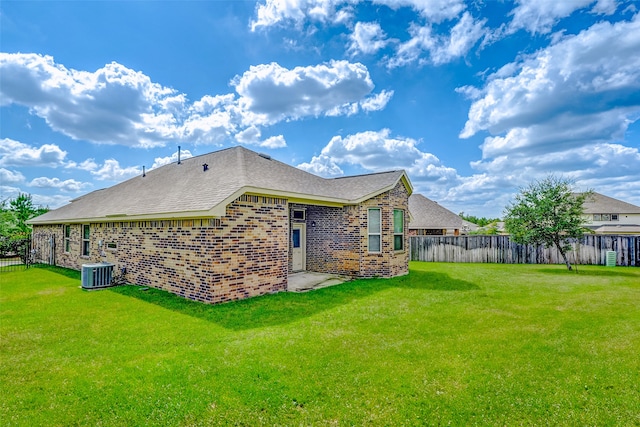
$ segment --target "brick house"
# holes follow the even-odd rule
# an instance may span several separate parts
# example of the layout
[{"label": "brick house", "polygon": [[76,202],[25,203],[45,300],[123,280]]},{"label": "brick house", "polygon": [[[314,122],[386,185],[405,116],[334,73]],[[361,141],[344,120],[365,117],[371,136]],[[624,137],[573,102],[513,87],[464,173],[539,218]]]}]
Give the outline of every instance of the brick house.
[{"label": "brick house", "polygon": [[55,241],[55,264],[79,270],[83,264],[106,261],[114,264],[117,271],[125,268],[129,282],[165,290],[193,300],[212,303],[234,300],[287,290],[288,273],[304,270],[358,277],[392,277],[408,273],[408,235],[404,227],[408,220],[408,199],[413,189],[404,170],[331,179],[322,178],[241,147],[234,147],[166,165],[106,189],[91,192],[62,207],[31,220],[35,233],[52,235]]},{"label": "brick house", "polygon": [[476,225],[464,220],[458,215],[440,205],[436,202],[420,194],[415,193],[410,195],[409,199],[410,221],[408,225],[408,232],[410,236],[439,235],[451,235],[456,236],[477,230]]}]

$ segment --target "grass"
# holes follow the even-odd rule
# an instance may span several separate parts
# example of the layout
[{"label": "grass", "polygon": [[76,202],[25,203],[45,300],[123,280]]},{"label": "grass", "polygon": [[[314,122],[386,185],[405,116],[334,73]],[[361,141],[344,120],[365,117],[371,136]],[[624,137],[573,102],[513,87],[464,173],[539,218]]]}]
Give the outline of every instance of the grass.
[{"label": "grass", "polygon": [[640,268],[581,267],[578,275],[561,266],[412,263],[410,276],[387,280],[361,280],[304,294],[279,294],[215,306],[191,302],[157,290],[128,286],[90,292],[81,290],[78,272],[40,269],[0,273],[0,425],[9,426],[249,425],[640,425]]}]

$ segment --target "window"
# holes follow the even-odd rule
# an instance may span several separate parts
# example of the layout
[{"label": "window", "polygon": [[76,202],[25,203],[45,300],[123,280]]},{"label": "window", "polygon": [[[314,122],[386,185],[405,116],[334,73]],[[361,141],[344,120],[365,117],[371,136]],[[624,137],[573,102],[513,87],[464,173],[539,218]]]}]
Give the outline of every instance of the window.
[{"label": "window", "polygon": [[593,216],[593,220],[596,221],[600,221],[601,219],[601,215],[599,214],[594,214]]},{"label": "window", "polygon": [[302,220],[306,219],[305,218],[305,211],[303,210],[293,210],[293,219]]},{"label": "window", "polygon": [[298,228],[296,228],[292,230],[292,238],[293,248],[300,248],[301,246],[301,230]]},{"label": "window", "polygon": [[70,250],[70,225],[64,225],[64,252],[69,254]]},{"label": "window", "polygon": [[602,221],[610,221],[610,214],[602,214]]},{"label": "window", "polygon": [[90,235],[90,226],[88,225],[83,225],[82,227],[83,231],[82,238],[82,255],[85,256],[89,256],[90,254],[90,241],[89,243]]},{"label": "window", "polygon": [[368,252],[381,252],[381,214],[379,208],[373,208],[368,210]]},{"label": "window", "polygon": [[404,249],[404,210],[395,209],[393,212],[394,236],[394,251],[400,251]]},{"label": "window", "polygon": [[619,219],[619,215],[617,214],[611,214],[611,220],[614,221],[618,221]]}]

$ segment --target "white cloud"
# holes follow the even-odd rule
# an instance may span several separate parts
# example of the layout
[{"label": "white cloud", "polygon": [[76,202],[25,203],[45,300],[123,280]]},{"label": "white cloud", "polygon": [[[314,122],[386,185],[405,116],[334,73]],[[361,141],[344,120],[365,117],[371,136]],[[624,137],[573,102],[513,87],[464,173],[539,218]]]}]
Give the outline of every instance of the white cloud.
[{"label": "white cloud", "polygon": [[[173,163],[178,161],[178,153],[176,150],[171,156],[161,157],[156,157],[153,164],[150,169],[154,169],[168,164]],[[180,159],[183,160],[188,158],[193,157],[192,153],[188,150],[180,150]],[[133,177],[137,174],[133,173]]]},{"label": "white cloud", "polygon": [[235,138],[238,142],[246,144],[258,144],[261,137],[261,132],[259,128],[255,126],[251,126],[238,133],[235,136]]},{"label": "white cloud", "polygon": [[619,177],[626,177],[631,182],[640,181],[640,153],[638,148],[626,147],[619,144],[603,143],[597,143],[581,146],[572,147],[561,151],[553,151],[531,155],[526,152],[519,152],[498,156],[491,159],[472,162],[472,166],[480,171],[496,175],[512,174],[514,170],[527,181],[539,178],[551,173],[561,173],[566,176],[577,181],[594,178]]},{"label": "white cloud", "polygon": [[264,3],[256,5],[256,18],[251,21],[251,28],[253,32],[260,27],[267,27],[287,23],[293,23],[296,27],[301,27],[303,23],[307,20],[323,23],[331,23],[338,24],[348,22],[352,16],[352,11],[349,3],[357,3],[357,1],[333,0],[265,0]]},{"label": "white cloud", "polygon": [[[57,208],[69,202],[69,197],[60,195],[48,196],[42,195],[35,193],[31,193],[32,199],[35,206],[47,207],[51,209]],[[20,188],[2,185],[0,185],[0,201],[10,199],[14,199],[21,194],[28,193]]]},{"label": "white cloud", "polygon": [[[287,69],[275,63],[253,66],[241,76],[236,76],[231,82],[238,94],[207,95],[190,104],[184,94],[152,82],[148,76],[114,62],[92,72],[72,70],[56,63],[52,57],[33,54],[18,54],[0,53],[0,71],[3,81],[0,92],[3,105],[14,104],[28,107],[32,113],[44,119],[51,128],[74,139],[100,143],[140,147],[163,146],[176,140],[193,143],[220,144],[252,126],[267,126],[280,122],[324,115],[355,114],[361,101],[373,104],[365,99],[374,88],[366,66],[346,61],[333,61],[319,65]],[[282,140],[271,140],[268,144],[282,145]],[[57,146],[45,145],[43,149],[48,152]],[[58,149],[58,155],[67,154]],[[384,98],[383,94],[375,95]]]},{"label": "white cloud", "polygon": [[328,63],[305,67],[299,67],[289,70],[276,63],[253,66],[241,76],[237,76],[231,82],[240,96],[239,103],[245,115],[245,124],[271,124],[285,120],[295,120],[309,116],[319,116],[359,101],[372,91],[374,86],[366,67],[359,63],[352,63],[343,60],[337,61],[333,60]]},{"label": "white cloud", "polygon": [[80,182],[73,179],[68,179],[63,181],[56,177],[52,178],[44,177],[39,177],[33,179],[28,185],[32,187],[41,188],[55,189],[60,190],[66,192],[79,192],[83,190],[92,186],[90,183]]},{"label": "white cloud", "polygon": [[44,167],[42,166],[52,167],[63,166],[67,153],[54,144],[45,144],[39,147],[32,146],[7,138],[0,140],[0,166],[23,166]]},{"label": "white cloud", "polygon": [[299,168],[308,172],[313,173],[320,176],[327,177],[333,177],[340,176],[344,175],[344,171],[337,165],[331,157],[327,155],[322,154],[318,156],[313,156],[311,161],[302,163],[297,166]]},{"label": "white cloud", "polygon": [[548,1],[534,0],[516,0],[517,5],[510,14],[514,17],[510,23],[507,31],[512,33],[520,29],[524,29],[533,34],[538,33],[544,34],[549,33],[560,19],[567,17],[577,10],[582,9],[593,5],[592,13],[601,14],[611,14],[615,12],[617,5],[616,0],[581,0],[559,1],[552,0]]},{"label": "white cloud", "polygon": [[484,130],[496,135],[507,132],[505,135],[487,139],[483,145],[485,157],[495,156],[513,149],[538,145],[557,150],[576,144],[621,140],[629,124],[638,119],[640,111],[640,20],[637,14],[632,21],[615,23],[599,23],[575,36],[567,37],[548,47],[505,67],[489,77],[487,85],[478,92],[464,87],[459,90],[474,98],[469,111],[468,119],[460,136],[466,138]]},{"label": "white cloud", "polygon": [[91,172],[98,180],[119,182],[142,174],[142,169],[136,166],[122,168],[117,160],[113,159],[107,159],[100,169]]},{"label": "white cloud", "polygon": [[368,171],[377,172],[398,169],[405,169],[413,179],[421,181],[432,181],[457,179],[455,170],[442,165],[439,159],[432,154],[420,151],[417,147],[419,141],[409,138],[391,137],[389,128],[379,131],[368,131],[350,135],[346,137],[336,136],[323,148],[320,155],[313,157],[312,161],[297,166],[302,169],[325,176],[333,176],[340,175],[342,171],[338,165],[356,165]]},{"label": "white cloud", "polygon": [[360,102],[360,108],[364,111],[370,112],[371,111],[378,111],[383,110],[394,95],[394,91],[392,90],[388,91],[384,90],[379,93],[380,94],[373,95],[367,98]]},{"label": "white cloud", "polygon": [[234,136],[239,143],[251,145],[257,145],[261,147],[269,148],[273,149],[286,147],[286,141],[283,135],[273,136],[266,139],[262,141],[261,138],[262,135],[260,129],[255,126],[250,126],[250,127],[241,132],[238,133]]},{"label": "white cloud", "polygon": [[319,155],[315,156],[308,162],[301,163],[296,167],[323,177],[337,177],[345,174],[343,168],[350,167],[360,168],[365,172],[378,172],[396,169],[406,170],[417,193],[421,193],[456,212],[462,211],[478,213],[490,213],[494,216],[500,215],[500,211],[511,195],[504,190],[511,188],[515,181],[509,172],[498,176],[487,172],[467,177],[460,176],[455,169],[445,165],[433,154],[418,149],[419,142],[411,138],[393,137],[387,128],[376,132],[372,131],[362,132],[344,137],[336,136],[324,147]]},{"label": "white cloud", "polygon": [[512,128],[503,136],[487,137],[481,146],[484,159],[515,152],[525,153],[529,155],[543,155],[555,150],[565,150],[574,147],[606,142],[613,140],[623,140],[629,122],[626,117],[632,113],[626,107],[598,113],[578,115],[570,114],[560,114],[543,122],[526,127],[518,127]]},{"label": "white cloud", "polygon": [[13,103],[29,107],[33,113],[46,120],[50,127],[74,139],[91,141],[99,143],[114,143],[126,145],[137,145],[149,147],[163,144],[166,139],[176,136],[174,118],[171,110],[182,106],[185,98],[173,90],[152,82],[149,77],[113,62],[93,72],[72,70],[55,63],[53,57],[34,54],[0,53],[0,67],[3,77],[1,92],[5,104]]},{"label": "white cloud", "polygon": [[[251,22],[251,28],[254,32],[257,28],[292,24],[300,30],[306,22],[326,24],[347,24],[353,20],[354,16],[353,8],[359,3],[363,3],[363,0],[266,0],[256,6],[255,18]],[[394,10],[409,8],[420,14],[423,18],[436,23],[455,18],[466,8],[464,0],[373,0],[373,4],[386,6]]]},{"label": "white cloud", "polygon": [[24,192],[19,188],[6,185],[1,185],[2,184],[0,181],[0,202],[1,202],[8,199],[13,199]]},{"label": "white cloud", "polygon": [[466,55],[488,31],[485,27],[486,19],[478,21],[468,12],[464,12],[462,16],[450,30],[448,36],[435,33],[430,23],[424,26],[413,24],[408,28],[412,38],[399,45],[395,56],[390,59],[388,65],[392,68],[407,65],[416,62],[423,63],[427,61],[423,56],[425,52],[429,54],[429,60],[435,65],[440,65],[451,62]]},{"label": "white cloud", "polygon": [[24,182],[25,178],[21,172],[17,171],[12,171],[4,168],[0,168],[0,182],[3,186],[9,184],[18,184]]},{"label": "white cloud", "polygon": [[351,41],[347,50],[353,54],[361,53],[366,54],[374,54],[387,46],[390,42],[381,27],[379,23],[375,22],[364,23],[362,22],[357,22],[353,31],[349,38]]},{"label": "white cloud", "polygon": [[449,37],[444,39],[439,46],[431,52],[432,61],[437,65],[447,63],[457,58],[464,57],[470,50],[487,32],[485,28],[486,19],[476,21],[469,12],[465,12],[460,19],[451,30]]},{"label": "white cloud", "polygon": [[237,101],[235,95],[231,94],[212,96],[206,95],[199,100],[193,103],[186,113],[187,116],[179,132],[183,136],[179,139],[187,141],[192,141],[198,143],[208,143],[219,144],[231,135],[238,131],[238,125],[241,120],[242,115],[237,106]]},{"label": "white cloud", "polygon": [[48,195],[32,194],[33,203],[37,206],[42,206],[47,207],[50,209],[55,209],[64,205],[70,202],[69,196],[57,195],[50,196]]},{"label": "white cloud", "polygon": [[[636,15],[632,21],[597,24],[575,36],[560,36],[549,46],[504,67],[488,77],[484,88],[463,87],[457,90],[473,100],[467,122],[460,136],[466,138],[483,131],[491,133],[481,146],[483,158],[470,164],[481,173],[462,179],[459,185],[449,191],[447,198],[458,201],[465,197],[473,201],[476,193],[503,206],[518,188],[534,180],[543,178],[550,173],[560,174],[575,181],[578,188],[592,188],[599,192],[629,196],[640,190],[640,156],[637,148],[623,145],[629,126],[640,117],[640,21]],[[490,212],[490,206],[478,205],[477,209]],[[474,193],[475,186],[482,184],[482,191]]]},{"label": "white cloud", "polygon": [[420,13],[425,18],[431,22],[437,23],[457,17],[460,13],[466,9],[464,0],[372,0],[376,4],[381,4],[389,7],[393,9],[408,7]]},{"label": "white cloud", "polygon": [[87,159],[80,163],[78,163],[74,161],[69,161],[65,166],[65,168],[74,169],[78,169],[86,171],[95,171],[98,167],[98,165],[93,158],[89,158],[91,159]]},{"label": "white cloud", "polygon": [[618,6],[617,0],[598,0],[591,10],[591,13],[598,14],[610,15],[614,14]]},{"label": "white cloud", "polygon": [[259,143],[259,146],[262,147],[273,149],[278,148],[282,148],[287,146],[286,141],[283,135],[276,135],[278,136],[274,136],[270,137]]}]

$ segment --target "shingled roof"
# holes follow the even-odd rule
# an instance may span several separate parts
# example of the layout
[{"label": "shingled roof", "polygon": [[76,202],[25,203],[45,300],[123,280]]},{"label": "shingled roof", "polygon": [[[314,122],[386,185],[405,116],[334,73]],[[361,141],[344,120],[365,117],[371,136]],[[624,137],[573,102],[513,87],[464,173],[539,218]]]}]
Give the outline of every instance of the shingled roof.
[{"label": "shingled roof", "polygon": [[409,224],[409,229],[461,229],[463,225],[463,219],[459,216],[451,211],[443,207],[437,203],[420,194],[412,194],[409,198],[409,208],[411,216],[411,220]]},{"label": "shingled roof", "polygon": [[239,146],[183,160],[166,165],[103,190],[94,191],[72,201],[68,204],[31,220],[30,224],[53,224],[65,222],[91,222],[149,219],[219,217],[224,215],[228,204],[244,193],[286,198],[292,201],[331,205],[341,205],[356,204],[389,190],[402,180],[411,193],[412,187],[405,172],[401,170],[333,179],[322,178]]},{"label": "shingled roof", "polygon": [[584,213],[589,214],[597,213],[632,214],[640,214],[640,207],[623,201],[594,192],[592,197],[586,199],[583,205],[584,209]]}]

